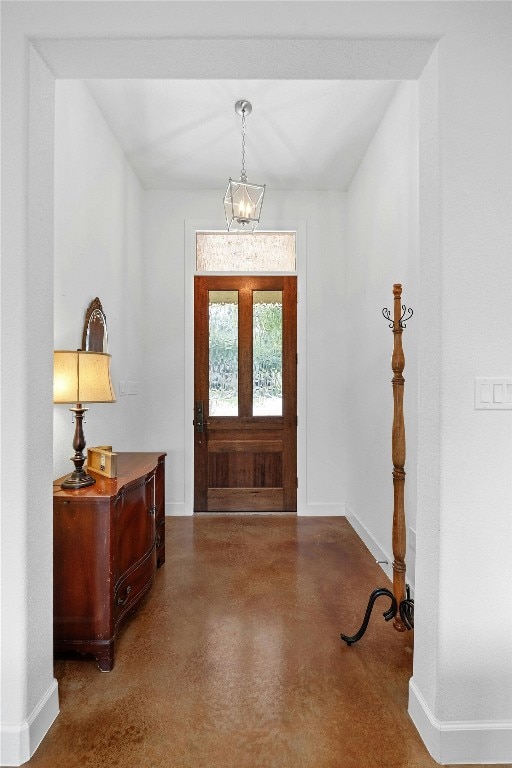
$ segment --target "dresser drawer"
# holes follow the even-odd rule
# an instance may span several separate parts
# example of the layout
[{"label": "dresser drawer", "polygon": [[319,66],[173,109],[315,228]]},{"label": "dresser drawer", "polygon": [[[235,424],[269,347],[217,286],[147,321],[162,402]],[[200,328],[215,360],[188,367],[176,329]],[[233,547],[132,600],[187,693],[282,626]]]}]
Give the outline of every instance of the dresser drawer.
[{"label": "dresser drawer", "polygon": [[114,624],[116,625],[131,608],[135,605],[145,592],[149,590],[153,581],[156,567],[156,551],[154,545],[144,559],[122,577],[116,585],[114,592]]},{"label": "dresser drawer", "polygon": [[146,557],[147,553],[154,547],[155,537],[155,511],[152,501],[152,485],[151,478],[143,478],[123,490],[116,499],[114,508],[115,578],[116,584],[136,564]]}]

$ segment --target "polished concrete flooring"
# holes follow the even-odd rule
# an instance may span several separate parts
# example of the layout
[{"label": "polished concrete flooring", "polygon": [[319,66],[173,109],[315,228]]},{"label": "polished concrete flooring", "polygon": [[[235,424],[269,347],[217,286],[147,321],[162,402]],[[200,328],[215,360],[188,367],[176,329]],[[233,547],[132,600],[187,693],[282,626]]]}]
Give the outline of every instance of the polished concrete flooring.
[{"label": "polished concrete flooring", "polygon": [[408,681],[412,673],[413,632],[397,633],[381,616],[389,604],[383,599],[362,642],[350,648],[340,641],[339,632],[352,633],[359,626],[371,589],[387,585],[385,576],[344,518],[299,518],[288,516],[205,516],[166,519],[167,561],[157,574],[151,593],[120,633],[113,672],[100,673],[93,660],[58,660],[54,668],[59,684],[61,713],[29,764],[33,768],[393,768],[429,768],[437,765],[425,749],[407,713]]}]

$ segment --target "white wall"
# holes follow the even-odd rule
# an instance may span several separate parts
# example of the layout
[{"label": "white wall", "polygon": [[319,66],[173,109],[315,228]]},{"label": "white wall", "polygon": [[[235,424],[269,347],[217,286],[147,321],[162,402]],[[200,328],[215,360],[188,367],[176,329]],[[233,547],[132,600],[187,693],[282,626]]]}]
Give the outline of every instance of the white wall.
[{"label": "white wall", "polygon": [[[474,377],[512,375],[512,213],[512,4],[493,3],[487,12],[481,4],[467,5],[465,22],[441,41],[436,60],[425,74],[426,95],[421,91],[423,109],[432,104],[430,94],[438,89],[439,162],[436,168],[426,162],[435,134],[420,128],[420,167],[424,169],[421,190],[438,175],[439,196],[425,195],[425,206],[440,218],[437,234],[423,226],[420,265],[421,307],[425,317],[420,340],[419,373],[419,440],[416,587],[418,613],[413,678],[411,684],[410,712],[431,749],[446,764],[465,753],[472,757],[465,762],[512,762],[512,612],[500,608],[508,603],[512,569],[510,546],[512,539],[512,472],[512,411],[489,412],[474,410]],[[440,405],[437,414],[431,407],[436,398]]]},{"label": "white wall", "polygon": [[[12,64],[21,55],[23,66],[13,65],[8,83],[2,81],[2,243],[0,291],[1,345],[0,491],[1,495],[1,605],[0,763],[14,765],[24,762],[35,750],[56,716],[59,708],[57,682],[53,675],[52,492],[47,481],[52,475],[52,410],[51,401],[53,321],[53,77],[38,56],[29,55],[15,34],[14,39],[2,37],[2,55]],[[27,64],[32,83],[31,118],[34,129],[29,131],[27,116]],[[43,182],[45,195],[39,196],[35,179]],[[30,227],[26,215],[29,209],[36,212]],[[34,133],[36,127],[45,137],[37,140]],[[30,167],[31,184],[27,185]]]},{"label": "white wall", "polygon": [[[345,342],[344,292],[344,195],[340,193],[310,192],[278,192],[267,189],[262,226],[287,227],[290,221],[305,222],[298,259],[299,315],[299,394],[299,514],[343,514],[345,493],[345,434],[340,428],[332,429],[330,403],[343,407],[345,374],[343,354]],[[145,218],[144,259],[148,277],[146,302],[150,327],[146,343],[147,363],[151,373],[147,385],[147,421],[150,426],[146,448],[168,451],[166,505],[168,514],[190,514],[192,510],[192,454],[187,448],[192,436],[193,396],[186,378],[192,364],[193,276],[193,238],[185,237],[192,221],[203,221],[205,227],[225,228],[222,205],[222,189],[198,192],[149,191],[144,194]]]},{"label": "white wall", "polygon": [[[140,450],[144,440],[146,369],[144,362],[145,308],[143,302],[143,285],[146,275],[141,256],[141,217],[142,191],[138,180],[85,85],[77,81],[57,81],[55,119],[55,268],[54,338],[55,349],[80,349],[85,312],[91,300],[98,296],[106,313],[112,378],[117,397],[116,404],[91,404],[84,423],[84,432],[88,446],[111,444],[115,450]],[[54,478],[59,477],[74,469],[68,458],[72,455],[73,428],[68,405],[55,405],[54,410]],[[120,395],[120,381],[138,382],[138,395]]]},{"label": "white wall", "polygon": [[[376,557],[389,562],[386,572],[391,573],[392,554],[391,537],[393,502],[391,439],[393,404],[391,357],[393,346],[393,333],[381,313],[383,307],[389,308],[393,317],[393,283],[401,283],[403,287],[402,302],[420,314],[418,281],[419,235],[418,209],[419,199],[418,89],[416,81],[404,81],[400,85],[347,191],[347,261],[346,288],[349,374],[346,415],[349,449],[347,460],[347,515]],[[402,339],[406,359],[404,401],[407,458],[406,465],[405,505],[408,529],[407,581],[414,583],[414,535],[416,515],[417,401],[417,318],[413,317],[404,331]]]}]

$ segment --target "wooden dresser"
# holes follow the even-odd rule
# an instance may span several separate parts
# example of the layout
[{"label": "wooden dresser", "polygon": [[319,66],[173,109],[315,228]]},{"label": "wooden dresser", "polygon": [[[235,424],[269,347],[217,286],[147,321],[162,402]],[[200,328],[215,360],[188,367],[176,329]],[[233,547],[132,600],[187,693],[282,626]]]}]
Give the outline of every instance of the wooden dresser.
[{"label": "wooden dresser", "polygon": [[165,562],[165,453],[118,453],[117,479],[110,479],[90,471],[97,481],[93,486],[74,491],[60,489],[61,478],[54,483],[53,509],[54,514],[54,653],[75,652],[94,655],[101,671],[109,671],[113,668],[115,637],[122,619],[133,610],[152,585],[156,569]]}]

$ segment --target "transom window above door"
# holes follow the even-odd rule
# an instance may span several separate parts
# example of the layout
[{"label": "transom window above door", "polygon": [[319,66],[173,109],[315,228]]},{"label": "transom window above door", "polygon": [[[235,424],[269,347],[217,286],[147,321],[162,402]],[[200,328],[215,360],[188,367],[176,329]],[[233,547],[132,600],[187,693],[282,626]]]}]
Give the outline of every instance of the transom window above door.
[{"label": "transom window above door", "polygon": [[238,233],[216,232],[197,232],[196,233],[196,272],[296,272],[296,233],[287,231],[273,232]]}]

